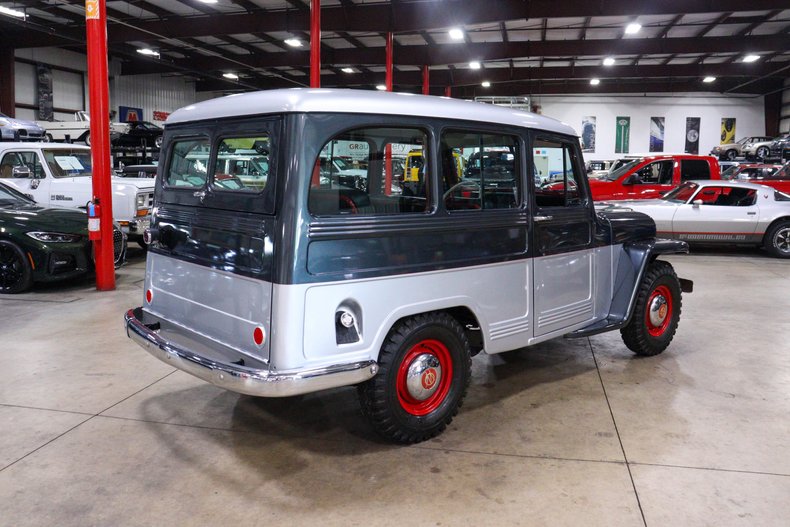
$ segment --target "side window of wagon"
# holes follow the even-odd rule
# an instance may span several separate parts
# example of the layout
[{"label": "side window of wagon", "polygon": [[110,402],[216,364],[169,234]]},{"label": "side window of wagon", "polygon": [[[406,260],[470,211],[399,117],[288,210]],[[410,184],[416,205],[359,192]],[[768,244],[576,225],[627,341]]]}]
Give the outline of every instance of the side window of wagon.
[{"label": "side window of wagon", "polygon": [[172,144],[168,169],[165,175],[165,182],[168,186],[180,188],[201,188],[206,184],[210,154],[210,146],[207,138],[179,139]]},{"label": "side window of wagon", "polygon": [[428,141],[428,135],[420,129],[385,127],[370,127],[356,129],[341,133],[327,142],[322,148],[313,165],[308,200],[309,211],[315,215],[322,215],[422,213],[429,210],[429,170],[424,158]]},{"label": "side window of wagon", "polygon": [[451,130],[442,134],[439,153],[441,170],[441,180],[443,184],[445,208],[449,210],[472,210],[517,208],[520,203],[520,169],[522,158],[518,138],[510,135]]},{"label": "side window of wagon", "polygon": [[212,182],[212,188],[219,191],[261,192],[267,184],[269,172],[269,157],[271,149],[270,140],[267,134],[260,134],[255,136],[226,138],[221,140],[218,147],[214,172]]},{"label": "side window of wagon", "polygon": [[577,182],[580,178],[576,152],[570,143],[554,140],[536,138],[533,144],[533,167],[536,202],[537,207],[548,207],[557,206],[562,207],[583,206],[583,195]]}]

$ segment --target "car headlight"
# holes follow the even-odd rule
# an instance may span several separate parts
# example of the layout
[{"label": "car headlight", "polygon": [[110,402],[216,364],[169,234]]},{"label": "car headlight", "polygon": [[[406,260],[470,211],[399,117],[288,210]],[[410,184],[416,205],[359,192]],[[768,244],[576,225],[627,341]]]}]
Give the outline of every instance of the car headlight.
[{"label": "car headlight", "polygon": [[136,198],[136,208],[140,209],[146,206],[146,200],[147,196],[144,194],[138,194]]},{"label": "car headlight", "polygon": [[82,236],[75,234],[70,234],[51,232],[45,232],[35,231],[33,232],[27,232],[26,235],[38,241],[50,243],[63,243],[76,242],[80,240]]}]

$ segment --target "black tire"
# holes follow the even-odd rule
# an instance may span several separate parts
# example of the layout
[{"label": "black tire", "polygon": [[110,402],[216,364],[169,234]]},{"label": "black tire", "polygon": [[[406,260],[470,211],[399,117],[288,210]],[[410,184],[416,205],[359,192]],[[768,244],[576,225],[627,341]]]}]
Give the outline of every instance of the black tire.
[{"label": "black tire", "polygon": [[15,243],[5,240],[0,240],[0,293],[7,294],[13,294],[22,292],[30,288],[33,282],[32,269],[24,252]]},{"label": "black tire", "polygon": [[756,151],[756,158],[762,160],[766,159],[768,157],[769,153],[769,148],[765,146],[761,147],[759,147]]},{"label": "black tire", "polygon": [[81,139],[85,144],[85,145],[90,146],[91,144],[90,132],[88,131],[83,135]]},{"label": "black tire", "polygon": [[138,240],[137,243],[138,245],[142,250],[147,252],[149,248],[147,244],[143,241],[142,240]]},{"label": "black tire", "polygon": [[737,156],[737,151],[733,149],[732,149],[725,151],[725,156],[724,156],[726,160],[733,161]]},{"label": "black tire", "polygon": [[773,255],[780,258],[790,258],[790,220],[783,220],[773,225],[767,232],[764,239],[764,247]]},{"label": "black tire", "polygon": [[[411,317],[398,322],[390,331],[383,344],[379,358],[379,370],[376,376],[357,387],[363,414],[379,434],[390,441],[407,444],[420,442],[436,436],[444,431],[458,411],[467,392],[471,376],[471,358],[469,342],[463,328],[456,320],[446,313],[434,312]],[[408,384],[408,373],[413,373],[411,379],[417,386]],[[415,396],[414,390],[426,392]],[[450,368],[451,375],[443,375]],[[420,365],[427,367],[421,371]]]},{"label": "black tire", "polygon": [[[663,352],[671,342],[677,329],[681,312],[682,302],[680,284],[674,269],[669,263],[661,261],[654,261],[648,267],[639,285],[634,310],[628,324],[620,330],[624,342],[628,348],[636,354],[642,356],[652,356]],[[655,317],[651,319],[648,309],[652,306],[656,309]],[[661,314],[663,307],[667,307],[662,318]]]}]

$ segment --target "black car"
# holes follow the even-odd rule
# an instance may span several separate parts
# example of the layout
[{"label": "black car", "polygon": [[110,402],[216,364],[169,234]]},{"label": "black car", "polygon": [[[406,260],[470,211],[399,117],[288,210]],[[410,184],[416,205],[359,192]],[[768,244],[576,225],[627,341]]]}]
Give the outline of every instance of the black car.
[{"label": "black car", "polygon": [[772,141],[770,148],[770,153],[768,157],[770,159],[784,161],[790,159],[790,133],[786,133]]},{"label": "black car", "polygon": [[[86,212],[82,210],[67,208],[47,208],[37,205],[35,201],[6,185],[0,183],[0,293],[18,293],[29,289],[34,282],[45,282],[73,278],[84,275],[93,268],[92,244],[88,237]],[[113,229],[115,265],[123,261],[126,245],[124,234],[117,227]]]},{"label": "black car", "polygon": [[128,127],[127,131],[112,141],[112,145],[118,147],[146,147],[158,149],[161,147],[163,130],[162,128],[152,123],[145,121],[133,121],[127,123]]}]

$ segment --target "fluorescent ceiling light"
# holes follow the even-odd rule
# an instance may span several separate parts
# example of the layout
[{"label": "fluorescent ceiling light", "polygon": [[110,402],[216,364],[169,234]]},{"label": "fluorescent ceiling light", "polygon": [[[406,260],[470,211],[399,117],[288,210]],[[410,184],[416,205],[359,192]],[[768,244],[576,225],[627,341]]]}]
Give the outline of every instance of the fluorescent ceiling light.
[{"label": "fluorescent ceiling light", "polygon": [[715,81],[716,81],[716,77],[710,76],[706,76],[703,80],[704,83],[711,83]]},{"label": "fluorescent ceiling light", "polygon": [[349,67],[345,67],[341,69],[341,71],[348,74],[353,73],[355,72],[353,68]]},{"label": "fluorescent ceiling light", "polygon": [[376,89],[380,91],[386,91],[387,89],[386,85],[380,84],[376,86]]},{"label": "fluorescent ceiling light", "polygon": [[26,14],[22,11],[2,6],[0,6],[0,14],[4,14],[10,16],[20,18],[26,18]]},{"label": "fluorescent ceiling light", "polygon": [[481,83],[482,87],[483,87],[487,88],[491,86],[491,84],[490,82],[486,80]]},{"label": "fluorescent ceiling light", "polygon": [[141,49],[137,49],[137,52],[143,55],[148,56],[159,57],[160,53],[157,51],[153,50],[149,48],[139,48]]},{"label": "fluorescent ceiling light", "polygon": [[606,57],[603,61],[603,65],[606,66],[611,66],[615,64],[615,59],[612,57]]},{"label": "fluorescent ceiling light", "polygon": [[237,74],[230,72],[223,74],[223,77],[228,79],[235,80],[239,79],[239,77]]},{"label": "fluorescent ceiling light", "polygon": [[449,35],[452,40],[463,40],[464,36],[464,32],[459,28],[451,28],[448,33]]},{"label": "fluorescent ceiling light", "polygon": [[590,80],[590,84],[593,85],[599,85],[600,83],[600,79],[596,78],[594,78]]},{"label": "fluorescent ceiling light", "polygon": [[473,61],[469,63],[469,68],[472,69],[480,69],[481,67],[481,63],[477,61]]},{"label": "fluorescent ceiling light", "polygon": [[218,0],[198,0],[199,2],[207,4],[214,4],[218,3]]},{"label": "fluorescent ceiling light", "polygon": [[641,24],[634,22],[629,24],[628,24],[625,29],[625,33],[628,34],[634,34],[638,33],[641,29],[642,28]]},{"label": "fluorescent ceiling light", "polygon": [[746,55],[742,60],[743,62],[748,63],[754,62],[760,59],[760,55],[749,54],[751,55]]},{"label": "fluorescent ceiling light", "polygon": [[303,45],[301,41],[297,38],[289,38],[284,40],[285,44],[291,47],[300,47]]}]

